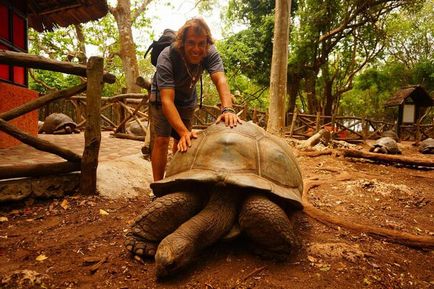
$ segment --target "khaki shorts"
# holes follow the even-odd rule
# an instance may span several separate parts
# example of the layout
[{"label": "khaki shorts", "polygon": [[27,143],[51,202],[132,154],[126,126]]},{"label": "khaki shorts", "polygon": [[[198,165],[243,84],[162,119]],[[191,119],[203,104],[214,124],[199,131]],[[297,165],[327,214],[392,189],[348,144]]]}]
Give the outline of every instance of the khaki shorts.
[{"label": "khaki shorts", "polygon": [[[172,137],[177,140],[181,138],[177,133],[171,126],[166,118],[163,113],[161,104],[154,102],[149,103],[149,108],[151,119],[151,134],[156,136],[165,137]],[[192,121],[195,109],[194,107],[189,107],[185,108],[181,107],[177,107],[178,113],[179,113],[184,124],[190,132],[192,128]]]}]

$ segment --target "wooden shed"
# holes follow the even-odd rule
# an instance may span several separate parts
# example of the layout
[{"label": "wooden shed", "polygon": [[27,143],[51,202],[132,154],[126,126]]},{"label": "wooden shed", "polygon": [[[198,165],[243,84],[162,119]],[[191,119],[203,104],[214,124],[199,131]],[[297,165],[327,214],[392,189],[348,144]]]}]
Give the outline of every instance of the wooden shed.
[{"label": "wooden shed", "polygon": [[[420,133],[424,134],[428,137],[429,136],[422,126],[423,118],[428,109],[434,105],[434,100],[422,86],[418,85],[404,87],[396,92],[394,96],[389,99],[385,104],[385,107],[393,107],[398,106],[397,132],[400,137],[404,137],[404,133],[413,134],[414,139],[418,139],[418,134]],[[431,129],[432,123],[426,125],[430,131]]]}]

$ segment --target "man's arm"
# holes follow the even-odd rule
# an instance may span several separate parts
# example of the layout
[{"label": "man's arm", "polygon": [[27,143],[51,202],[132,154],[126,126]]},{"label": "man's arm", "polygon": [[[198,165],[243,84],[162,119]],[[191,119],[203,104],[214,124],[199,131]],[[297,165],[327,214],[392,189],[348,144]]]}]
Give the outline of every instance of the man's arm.
[{"label": "man's arm", "polygon": [[232,99],[226,77],[225,78],[224,72],[219,71],[211,74],[211,78],[218,91],[221,103],[222,113],[218,118],[216,122],[224,121],[226,125],[232,127],[237,125],[237,123],[241,123],[239,118],[233,109]]},{"label": "man's arm", "polygon": [[189,131],[184,124],[174,103],[175,95],[175,90],[172,88],[164,88],[160,90],[160,95],[162,106],[162,110],[165,116],[172,127],[177,132],[180,137],[178,144],[178,150],[182,152],[187,150],[191,145],[191,138],[195,138],[197,137],[195,133]]}]

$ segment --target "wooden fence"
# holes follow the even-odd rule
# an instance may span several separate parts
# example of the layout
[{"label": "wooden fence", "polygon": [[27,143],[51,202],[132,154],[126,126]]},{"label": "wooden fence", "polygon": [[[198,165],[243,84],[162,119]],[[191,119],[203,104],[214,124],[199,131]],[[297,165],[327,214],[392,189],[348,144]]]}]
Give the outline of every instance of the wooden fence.
[{"label": "wooden fence", "polygon": [[[288,114],[287,119],[291,123],[286,129],[286,135],[290,137],[301,138],[307,138],[322,128],[326,128],[333,132],[333,138],[339,140],[344,140],[350,142],[362,142],[368,139],[374,139],[378,138],[386,131],[391,130],[396,131],[396,126],[394,122],[382,121],[374,120],[366,118],[347,116],[324,116],[319,113],[315,115],[302,114],[296,111]],[[423,123],[421,119],[418,123],[410,125],[401,125],[399,128],[402,140],[420,140],[421,138],[434,137],[434,123]]]},{"label": "wooden fence", "polygon": [[[207,127],[216,121],[217,117],[221,114],[221,110],[219,106],[203,105],[202,104],[202,108],[198,108],[195,113],[193,121],[193,128],[200,129]],[[234,105],[234,108],[237,114],[244,120],[248,121],[252,121],[262,127],[266,127],[267,119],[267,113],[256,110],[256,108],[250,109],[245,105]]]},{"label": "wooden fence", "polygon": [[[62,62],[24,53],[0,50],[0,63],[54,71],[87,77],[87,81],[77,86],[47,94],[13,109],[0,114],[0,130],[39,150],[55,154],[67,161],[47,164],[24,165],[5,167],[0,167],[0,179],[6,179],[10,178],[43,176],[77,171],[81,171],[80,182],[80,192],[84,194],[96,194],[96,171],[98,163],[98,156],[101,138],[100,118],[101,100],[101,93],[104,82],[109,83],[115,83],[115,75],[103,72],[103,58],[97,57],[91,57],[86,66],[67,62]],[[28,134],[11,125],[8,121],[34,110],[42,107],[55,100],[68,98],[86,91],[86,109],[85,115],[86,123],[84,136],[86,141],[82,157],[74,152]]]}]

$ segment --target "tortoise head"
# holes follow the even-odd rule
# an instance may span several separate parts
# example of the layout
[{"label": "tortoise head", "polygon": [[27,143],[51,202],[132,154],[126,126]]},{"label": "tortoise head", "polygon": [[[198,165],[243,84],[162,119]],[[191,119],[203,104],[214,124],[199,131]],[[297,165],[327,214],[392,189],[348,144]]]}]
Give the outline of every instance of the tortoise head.
[{"label": "tortoise head", "polygon": [[70,125],[66,125],[64,129],[66,134],[71,134],[73,131],[72,127]]},{"label": "tortoise head", "polygon": [[158,247],[155,257],[156,272],[157,278],[163,278],[173,274],[185,266],[192,261],[194,255],[194,251],[195,247],[188,239],[176,237],[172,234],[162,240]]}]

